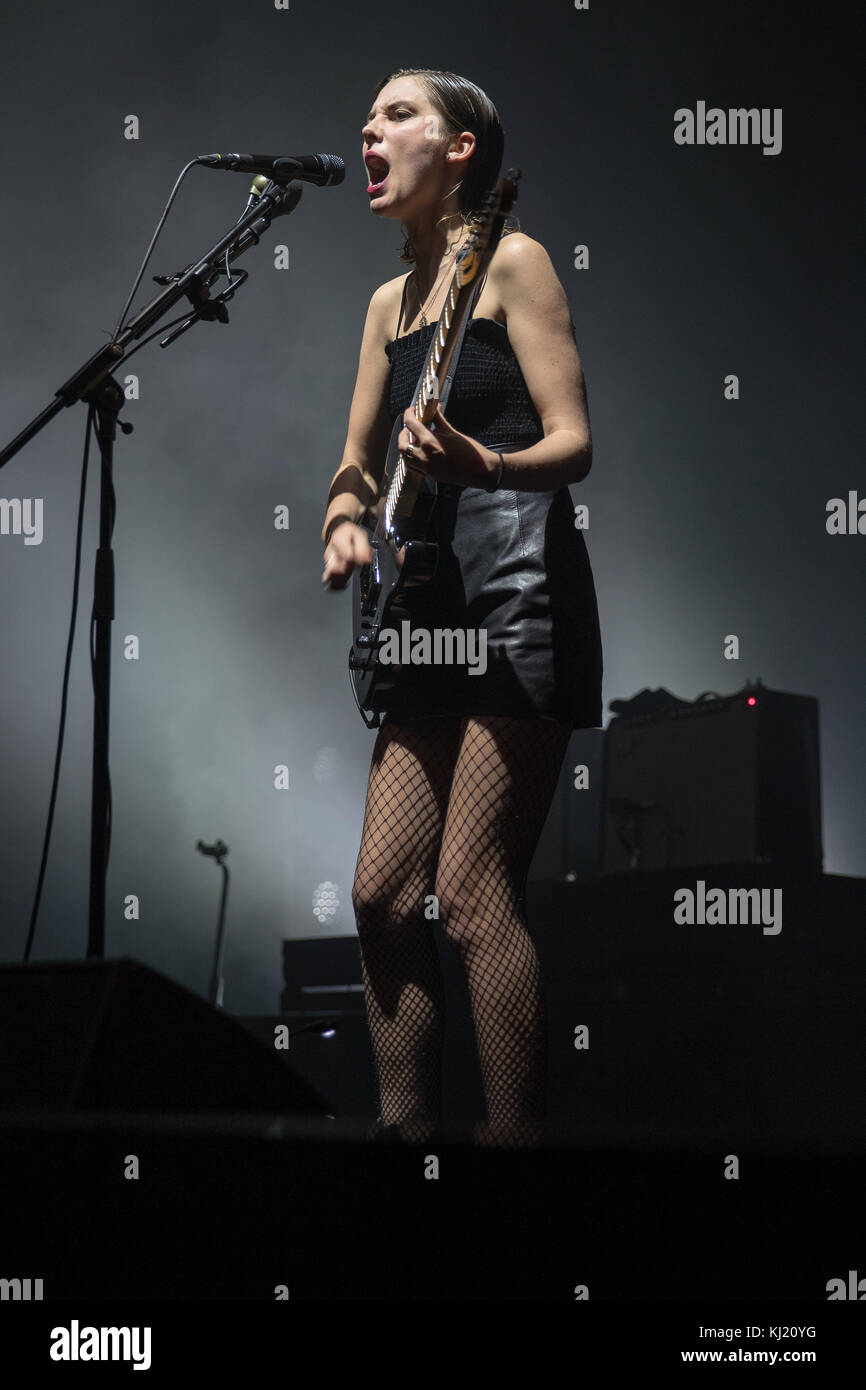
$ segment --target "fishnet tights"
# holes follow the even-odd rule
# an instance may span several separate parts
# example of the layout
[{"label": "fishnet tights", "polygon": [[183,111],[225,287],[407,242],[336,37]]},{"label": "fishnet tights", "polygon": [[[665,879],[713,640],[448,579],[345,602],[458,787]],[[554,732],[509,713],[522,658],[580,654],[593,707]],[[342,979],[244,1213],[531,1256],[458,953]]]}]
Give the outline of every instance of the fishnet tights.
[{"label": "fishnet tights", "polygon": [[441,1122],[441,1062],[444,1027],[444,990],[432,926],[436,897],[440,922],[456,948],[467,978],[487,1108],[487,1120],[474,1131],[477,1143],[533,1144],[541,1137],[547,1077],[547,1019],[537,956],[524,920],[526,876],[550,805],[571,730],[565,723],[477,715],[382,724],[374,747],[353,894],[361,951],[368,1020],[378,1076],[381,1123],[397,1126],[401,1138],[423,1141],[432,1136]]}]

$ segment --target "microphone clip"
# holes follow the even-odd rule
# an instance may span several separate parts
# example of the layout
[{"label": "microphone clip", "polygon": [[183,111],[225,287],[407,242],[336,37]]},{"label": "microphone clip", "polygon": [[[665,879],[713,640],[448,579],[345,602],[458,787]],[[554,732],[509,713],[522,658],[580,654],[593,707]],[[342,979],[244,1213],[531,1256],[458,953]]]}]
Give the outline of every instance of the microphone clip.
[{"label": "microphone clip", "polygon": [[[190,315],[170,333],[160,340],[160,347],[164,348],[171,344],[198,321],[229,323],[229,315],[226,306],[227,302],[248,278],[249,272],[245,269],[240,269],[227,286],[215,297],[211,298],[209,292],[210,279],[202,280],[196,275],[184,292],[194,306],[194,312]],[[214,271],[212,279],[220,272]]]}]

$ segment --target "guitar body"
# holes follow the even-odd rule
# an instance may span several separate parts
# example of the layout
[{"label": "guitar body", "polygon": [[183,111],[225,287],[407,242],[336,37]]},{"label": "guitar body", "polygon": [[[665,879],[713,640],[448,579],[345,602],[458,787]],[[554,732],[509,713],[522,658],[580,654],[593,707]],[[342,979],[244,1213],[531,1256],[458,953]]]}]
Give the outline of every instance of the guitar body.
[{"label": "guitar body", "polygon": [[[358,707],[368,727],[377,727],[383,709],[387,707],[387,697],[402,669],[399,665],[379,663],[378,652],[382,632],[393,627],[399,632],[406,613],[402,599],[416,587],[429,581],[437,571],[439,545],[428,538],[428,530],[436,500],[436,484],[423,475],[411,516],[398,519],[392,535],[380,534],[382,527],[367,528],[374,558],[371,563],[357,568],[353,575],[353,642],[349,654],[350,680]],[[393,476],[399,460],[397,440],[403,426],[402,414],[394,422],[383,483]]]},{"label": "guitar body", "polygon": [[[439,549],[429,530],[437,493],[436,482],[410,466],[396,443],[403,426],[402,414],[394,423],[379,497],[374,514],[377,520],[369,535],[373,562],[356,568],[353,575],[353,640],[349,655],[350,681],[358,708],[367,727],[377,727],[403,667],[378,660],[383,633],[393,630],[402,637],[402,622],[409,616],[406,603],[408,594],[434,577],[439,559]],[[512,169],[488,195],[479,225],[471,232],[467,246],[458,255],[455,273],[412,400],[413,411],[427,427],[440,397],[440,382],[444,383],[442,398],[444,408],[474,294],[498,244],[506,216],[516,196],[516,183],[521,171]]]}]

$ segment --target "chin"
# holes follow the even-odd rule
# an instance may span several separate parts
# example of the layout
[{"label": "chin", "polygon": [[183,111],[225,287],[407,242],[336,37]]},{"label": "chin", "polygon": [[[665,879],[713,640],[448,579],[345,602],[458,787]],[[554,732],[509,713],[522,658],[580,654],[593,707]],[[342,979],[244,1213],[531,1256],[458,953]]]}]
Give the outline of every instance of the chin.
[{"label": "chin", "polygon": [[371,199],[369,206],[372,213],[378,217],[383,218],[399,218],[399,212],[395,206],[391,204],[376,205]]}]

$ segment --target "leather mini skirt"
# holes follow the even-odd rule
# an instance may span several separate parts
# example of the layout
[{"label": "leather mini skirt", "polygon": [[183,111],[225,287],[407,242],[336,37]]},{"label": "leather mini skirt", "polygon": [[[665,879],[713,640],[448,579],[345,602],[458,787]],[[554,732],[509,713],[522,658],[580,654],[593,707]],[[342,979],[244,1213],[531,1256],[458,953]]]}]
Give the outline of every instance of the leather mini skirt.
[{"label": "leather mini skirt", "polygon": [[[435,661],[403,666],[389,695],[384,720],[480,714],[561,720],[574,728],[601,726],[602,650],[595,587],[583,531],[577,529],[571,495],[566,485],[550,491],[487,490],[440,483],[428,533],[440,546],[434,577],[401,599],[399,617],[410,621],[412,629],[460,631],[473,634],[465,649],[474,659],[461,662]],[[489,446],[504,453],[529,447],[538,437]]]}]

